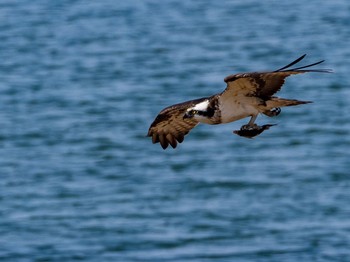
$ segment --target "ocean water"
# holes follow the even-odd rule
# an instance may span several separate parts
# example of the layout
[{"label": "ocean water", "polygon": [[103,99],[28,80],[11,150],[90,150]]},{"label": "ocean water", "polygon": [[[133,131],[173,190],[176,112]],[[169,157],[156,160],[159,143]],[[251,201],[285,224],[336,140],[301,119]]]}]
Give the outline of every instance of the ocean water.
[{"label": "ocean water", "polygon": [[[350,2],[346,0],[328,1],[276,1],[272,0],[222,1],[136,1],[1,0],[0,6],[0,261],[147,261],[158,262],[197,261],[350,261],[350,47]],[[283,97],[315,101],[311,104],[284,109],[277,118],[259,117],[257,122],[278,124],[255,139],[245,139],[231,133],[249,119],[225,125],[196,127],[177,148],[164,150],[145,136],[149,126],[159,111],[168,105],[221,92],[225,87],[224,76],[239,72],[278,69],[305,53],[305,63],[327,60],[317,68],[333,68],[334,74],[304,74],[289,78],[279,95]]]}]

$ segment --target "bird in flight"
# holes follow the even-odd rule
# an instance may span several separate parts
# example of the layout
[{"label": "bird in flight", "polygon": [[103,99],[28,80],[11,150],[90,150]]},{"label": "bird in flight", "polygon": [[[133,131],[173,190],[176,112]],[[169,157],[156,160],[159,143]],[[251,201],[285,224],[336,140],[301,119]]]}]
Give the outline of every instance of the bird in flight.
[{"label": "bird in flight", "polygon": [[268,125],[258,126],[255,122],[258,115],[262,114],[272,117],[277,116],[281,111],[280,107],[293,106],[310,103],[310,101],[302,101],[294,99],[287,99],[274,96],[274,94],[280,90],[285,81],[285,78],[292,75],[309,72],[332,72],[328,69],[308,69],[325,61],[324,60],[304,66],[290,68],[302,60],[306,56],[305,54],[289,64],[277,70],[269,72],[258,72],[240,73],[227,76],[224,80],[227,84],[226,89],[222,92],[211,96],[188,101],[170,106],[163,109],[157,116],[149,128],[147,136],[151,137],[153,143],[160,143],[163,149],[167,148],[169,144],[175,149],[178,143],[182,143],[186,134],[199,123],[203,123],[213,125],[227,123],[250,117],[249,122],[238,130],[232,132],[243,137],[251,138],[260,134],[265,130],[269,129],[272,125]]}]

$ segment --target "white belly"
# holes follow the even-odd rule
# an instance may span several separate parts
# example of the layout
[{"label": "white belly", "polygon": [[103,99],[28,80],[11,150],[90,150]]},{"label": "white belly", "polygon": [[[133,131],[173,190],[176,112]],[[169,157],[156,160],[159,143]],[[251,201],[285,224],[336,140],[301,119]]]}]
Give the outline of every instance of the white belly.
[{"label": "white belly", "polygon": [[260,112],[251,104],[253,103],[247,103],[248,101],[237,102],[237,100],[233,100],[229,101],[225,102],[227,103],[222,103],[220,104],[221,114],[221,119],[222,123],[227,123],[235,121],[244,118],[254,115],[256,115]]}]

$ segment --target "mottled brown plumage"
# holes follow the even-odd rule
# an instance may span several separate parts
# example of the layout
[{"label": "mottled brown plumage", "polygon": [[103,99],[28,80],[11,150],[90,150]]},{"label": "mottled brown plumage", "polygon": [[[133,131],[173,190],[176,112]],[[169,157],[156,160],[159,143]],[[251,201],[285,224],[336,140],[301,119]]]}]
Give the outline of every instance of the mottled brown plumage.
[{"label": "mottled brown plumage", "polygon": [[280,90],[285,82],[285,78],[289,76],[302,73],[313,72],[330,72],[330,70],[326,70],[322,69],[318,70],[305,70],[302,68],[307,68],[324,62],[324,60],[305,66],[287,70],[286,69],[302,60],[306,55],[304,55],[299,58],[288,65],[281,68],[275,71],[269,72],[259,72],[243,73],[235,74],[227,76],[224,80],[227,84],[227,86],[223,93],[228,92],[234,93],[236,95],[252,96],[260,98],[266,100]]},{"label": "mottled brown plumage", "polygon": [[177,142],[182,143],[186,134],[199,123],[199,122],[192,118],[183,119],[184,114],[188,108],[193,106],[198,103],[205,100],[206,98],[199,99],[188,101],[170,106],[162,110],[151,125],[148,132],[148,136],[152,137],[152,143],[158,143],[159,141],[163,149],[167,148],[169,144],[175,149],[177,145]]}]

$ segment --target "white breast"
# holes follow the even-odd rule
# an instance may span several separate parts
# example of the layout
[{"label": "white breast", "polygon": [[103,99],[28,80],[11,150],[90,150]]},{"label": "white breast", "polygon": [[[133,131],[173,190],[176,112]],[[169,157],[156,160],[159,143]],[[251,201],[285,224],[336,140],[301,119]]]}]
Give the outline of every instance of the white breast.
[{"label": "white breast", "polygon": [[256,103],[255,98],[242,96],[242,97],[237,96],[235,97],[231,98],[223,100],[224,99],[219,99],[219,107],[221,111],[221,119],[222,123],[228,123],[234,121],[254,115],[258,114],[259,112],[254,105]]}]

